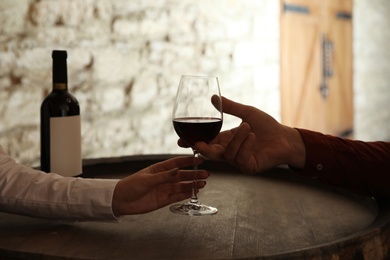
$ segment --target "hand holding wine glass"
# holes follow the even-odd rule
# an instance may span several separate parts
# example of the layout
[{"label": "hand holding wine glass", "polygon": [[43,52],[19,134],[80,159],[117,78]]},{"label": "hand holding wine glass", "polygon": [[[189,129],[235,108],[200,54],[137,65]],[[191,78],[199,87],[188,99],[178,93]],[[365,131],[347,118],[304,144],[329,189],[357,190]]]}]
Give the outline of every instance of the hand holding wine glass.
[{"label": "hand holding wine glass", "polygon": [[[222,108],[222,101],[216,105],[211,102],[212,97],[221,99],[218,78],[210,76],[193,76],[183,75],[180,80],[178,89],[174,105],[172,117],[174,129],[178,135],[188,146],[192,147],[197,142],[202,141],[207,143],[214,139],[218,134],[222,126],[223,119]],[[194,215],[198,216],[214,214],[218,212],[216,208],[204,205],[199,203],[197,196],[196,180],[194,178],[193,183],[193,189],[191,199],[187,203],[174,205],[170,208],[172,212],[187,215]],[[194,160],[198,160],[199,153],[193,148]],[[195,162],[194,171],[197,172],[197,165]]]}]

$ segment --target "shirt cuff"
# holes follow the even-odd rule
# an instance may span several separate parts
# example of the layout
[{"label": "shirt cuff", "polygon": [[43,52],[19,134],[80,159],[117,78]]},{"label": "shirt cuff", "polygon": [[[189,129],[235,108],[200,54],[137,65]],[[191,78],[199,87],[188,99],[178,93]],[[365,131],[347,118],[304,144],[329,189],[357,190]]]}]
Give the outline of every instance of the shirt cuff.
[{"label": "shirt cuff", "polygon": [[302,169],[295,169],[290,167],[294,172],[300,175],[314,179],[318,179],[325,183],[332,184],[343,184],[347,182],[344,176],[338,173],[343,170],[347,171],[349,169],[343,169],[343,165],[338,164],[339,156],[339,149],[335,149],[334,143],[338,142],[338,147],[342,147],[345,151],[349,149],[342,141],[337,138],[322,134],[318,132],[302,129],[297,129],[301,135],[306,149],[305,167]]},{"label": "shirt cuff", "polygon": [[103,179],[92,179],[94,180],[78,178],[71,189],[70,200],[68,206],[69,212],[75,219],[92,220],[119,220],[122,218],[114,216],[112,209],[112,201],[115,187],[119,180]]}]

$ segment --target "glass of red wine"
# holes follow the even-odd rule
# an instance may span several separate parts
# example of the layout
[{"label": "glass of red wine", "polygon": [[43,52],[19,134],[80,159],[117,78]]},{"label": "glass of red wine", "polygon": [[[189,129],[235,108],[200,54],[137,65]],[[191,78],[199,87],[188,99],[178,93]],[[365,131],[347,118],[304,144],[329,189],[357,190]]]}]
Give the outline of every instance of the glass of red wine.
[{"label": "glass of red wine", "polygon": [[[194,155],[194,174],[198,170],[197,161],[199,157],[199,153],[193,148],[195,143],[201,141],[208,143],[216,137],[220,131],[222,126],[223,118],[221,97],[218,78],[213,76],[197,76],[183,75],[181,77],[174,104],[172,117],[174,129],[178,135],[188,146],[192,148]],[[199,216],[216,214],[218,212],[217,208],[205,205],[199,203],[197,195],[197,180],[194,178],[192,186],[192,195],[190,200],[183,204],[176,204],[171,206],[170,210],[175,213],[193,216]]]}]

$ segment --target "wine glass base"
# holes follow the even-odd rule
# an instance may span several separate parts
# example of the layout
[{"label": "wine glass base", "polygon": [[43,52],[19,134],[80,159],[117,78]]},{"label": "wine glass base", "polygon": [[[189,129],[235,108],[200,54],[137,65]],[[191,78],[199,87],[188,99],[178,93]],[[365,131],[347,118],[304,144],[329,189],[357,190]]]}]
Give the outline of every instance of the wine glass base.
[{"label": "wine glass base", "polygon": [[175,204],[170,207],[171,212],[178,214],[193,216],[197,216],[212,215],[217,213],[218,209],[217,208],[201,204],[196,204],[188,202],[189,203],[181,204]]}]

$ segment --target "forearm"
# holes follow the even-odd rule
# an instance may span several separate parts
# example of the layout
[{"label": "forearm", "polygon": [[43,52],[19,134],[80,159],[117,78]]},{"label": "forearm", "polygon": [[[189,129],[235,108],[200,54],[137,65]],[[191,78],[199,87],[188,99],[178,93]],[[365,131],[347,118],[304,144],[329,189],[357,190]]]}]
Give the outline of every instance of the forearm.
[{"label": "forearm", "polygon": [[51,173],[49,174],[38,171],[25,166],[16,164],[12,159],[0,151],[0,210],[6,212],[37,217],[44,218],[67,220],[115,220],[111,207],[113,193],[117,180],[91,180],[79,178],[67,178]]},{"label": "forearm", "polygon": [[382,142],[365,142],[350,140],[322,134],[308,130],[298,129],[301,135],[306,148],[305,165],[301,171],[295,169],[299,174],[317,178],[322,181],[330,184],[352,189],[359,192],[372,196],[390,196],[390,143]]}]

